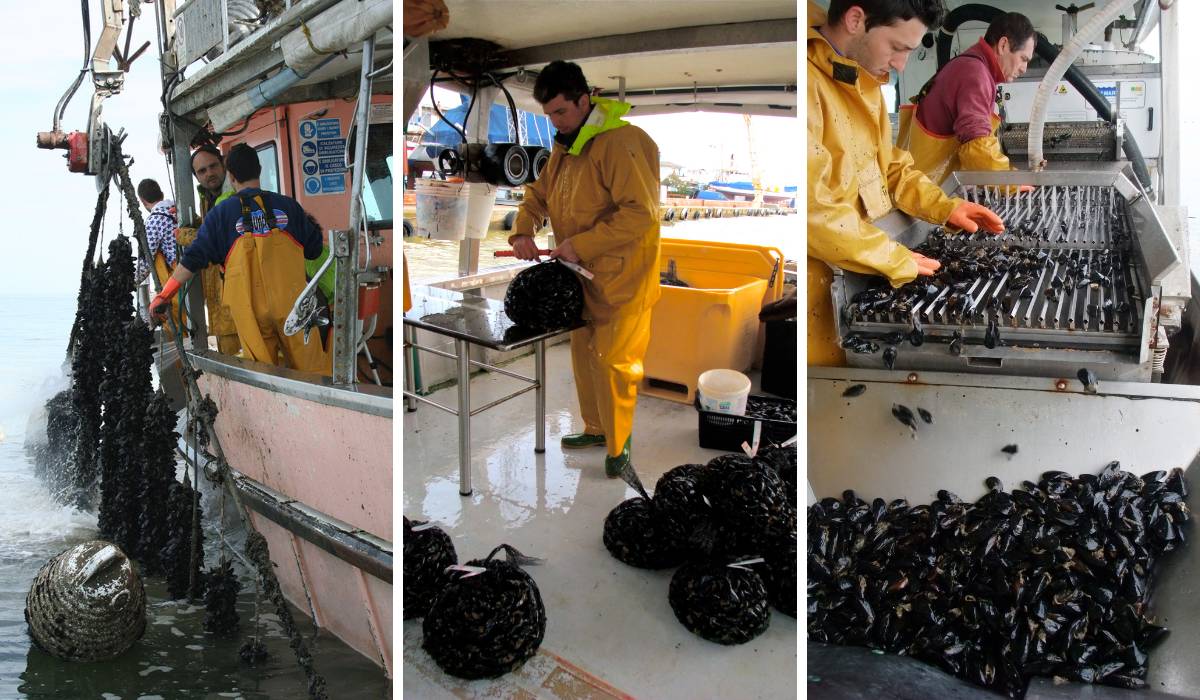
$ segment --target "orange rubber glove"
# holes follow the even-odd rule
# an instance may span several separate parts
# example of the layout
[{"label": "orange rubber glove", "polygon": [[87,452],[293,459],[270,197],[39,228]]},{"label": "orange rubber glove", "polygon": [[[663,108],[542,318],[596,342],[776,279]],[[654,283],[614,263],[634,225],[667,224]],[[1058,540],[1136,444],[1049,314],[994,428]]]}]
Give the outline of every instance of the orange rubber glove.
[{"label": "orange rubber glove", "polygon": [[1003,221],[991,210],[981,205],[964,201],[955,208],[948,219],[946,224],[960,229],[968,233],[976,233],[981,226],[986,230],[992,233],[1000,233],[1004,231]]},{"label": "orange rubber glove", "polygon": [[914,251],[910,251],[911,254],[918,267],[918,276],[931,276],[941,267],[941,263],[935,259],[927,257]]},{"label": "orange rubber glove", "polygon": [[171,300],[180,287],[179,281],[172,277],[168,280],[163,289],[151,302],[149,307],[151,318],[160,322],[165,321],[169,313]]}]

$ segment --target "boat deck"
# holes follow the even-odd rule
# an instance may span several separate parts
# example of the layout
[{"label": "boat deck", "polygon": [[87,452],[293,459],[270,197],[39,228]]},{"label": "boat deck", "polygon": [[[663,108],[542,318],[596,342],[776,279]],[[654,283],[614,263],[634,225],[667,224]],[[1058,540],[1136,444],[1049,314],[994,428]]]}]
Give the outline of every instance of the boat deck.
[{"label": "boat deck", "polygon": [[[547,561],[525,569],[537,582],[547,610],[548,626],[540,652],[517,671],[495,680],[465,681],[444,674],[421,648],[421,620],[403,621],[403,697],[408,698],[757,698],[796,698],[797,622],[773,609],[769,629],[751,642],[731,648],[706,641],[688,631],[675,619],[666,597],[673,570],[649,571],[629,567],[610,556],[601,540],[604,519],[613,507],[636,494],[621,481],[604,477],[602,448],[563,452],[557,438],[581,427],[566,343],[547,349],[547,449],[544,455],[534,455],[533,395],[504,403],[472,420],[473,496],[459,496],[455,417],[425,406],[404,415],[403,516],[436,522],[452,537],[460,562],[484,556],[502,542]],[[634,465],[649,490],[664,472],[679,464],[708,461],[722,452],[698,448],[697,415],[691,406],[643,396],[638,402],[633,443]],[[490,373],[472,378],[472,402],[479,406],[514,389],[516,381]],[[533,357],[516,359],[508,369],[528,376],[533,370]],[[455,406],[454,386],[429,396],[442,405]]]}]

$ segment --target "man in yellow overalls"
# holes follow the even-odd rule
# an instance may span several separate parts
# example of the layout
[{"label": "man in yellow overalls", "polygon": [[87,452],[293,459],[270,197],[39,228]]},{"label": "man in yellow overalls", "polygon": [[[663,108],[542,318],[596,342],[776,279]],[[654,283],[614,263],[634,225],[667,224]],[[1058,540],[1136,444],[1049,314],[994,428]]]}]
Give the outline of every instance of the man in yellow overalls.
[{"label": "man in yellow overalls", "polygon": [[938,27],[946,12],[940,0],[915,0],[899,3],[883,0],[831,0],[827,18],[814,17],[813,4],[809,3],[808,60],[808,362],[812,365],[845,365],[845,356],[835,331],[831,293],[832,265],[852,272],[883,275],[896,287],[923,275],[932,275],[941,264],[901,246],[871,222],[897,208],[914,217],[975,232],[981,226],[996,233],[1003,230],[1003,222],[987,208],[948,196],[913,165],[910,154],[892,145],[890,118],[882,100],[881,86],[888,84],[889,70],[900,71],[928,29]]},{"label": "man in yellow overalls", "polygon": [[326,375],[331,374],[331,360],[316,333],[305,344],[303,335],[284,336],[282,327],[293,305],[306,285],[304,260],[320,256],[323,243],[321,231],[312,225],[299,203],[288,197],[259,189],[261,168],[256,151],[244,143],[231,148],[225,164],[237,193],[208,212],[193,244],[186,250],[166,287],[151,303],[151,313],[159,318],[180,285],[211,263],[224,265],[223,301],[232,314],[243,352],[248,359]]},{"label": "man in yellow overalls", "polygon": [[568,449],[607,445],[606,474],[615,479],[630,463],[631,433],[638,386],[644,372],[642,363],[649,341],[651,309],[659,297],[659,155],[657,145],[645,132],[620,118],[630,110],[629,104],[590,96],[584,73],[576,64],[556,60],[542,70],[534,86],[534,95],[557,130],[552,154],[537,182],[525,184],[525,194],[509,241],[519,259],[536,260],[538,249],[533,236],[549,216],[558,245],[550,256],[581,264],[595,276],[583,280],[586,326],[571,333],[572,361],[584,432],[562,436],[561,445]]},{"label": "man in yellow overalls", "polygon": [[1034,27],[1027,16],[1009,11],[991,22],[985,35],[978,42],[943,66],[912,100],[914,104],[901,107],[897,146],[911,152],[915,166],[939,184],[956,170],[1010,170],[1009,160],[1002,150],[996,134],[1001,121],[996,94],[998,84],[1015,80],[1024,73],[1033,54],[1036,40]]},{"label": "man in yellow overalls", "polygon": [[[221,152],[215,147],[205,144],[192,153],[191,166],[197,181],[197,194],[201,217],[206,216],[210,210],[233,194],[233,190],[227,182],[227,176]],[[216,337],[218,352],[229,355],[237,355],[241,348],[230,312],[220,299],[223,283],[221,270],[214,266],[203,269],[201,279],[208,316],[208,333]],[[191,245],[195,238],[196,228],[179,228],[179,242],[184,245]]]}]

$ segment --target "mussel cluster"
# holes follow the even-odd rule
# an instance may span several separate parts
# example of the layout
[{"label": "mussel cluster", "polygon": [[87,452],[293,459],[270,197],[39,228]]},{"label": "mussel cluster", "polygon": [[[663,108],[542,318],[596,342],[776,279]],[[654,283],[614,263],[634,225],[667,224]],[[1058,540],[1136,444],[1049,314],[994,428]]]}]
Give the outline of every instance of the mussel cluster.
[{"label": "mussel cluster", "polygon": [[1162,555],[1184,545],[1189,512],[1184,500],[1187,490],[1181,470],[1151,472],[1140,477],[1123,471],[1115,461],[1098,473],[1073,477],[1062,471],[1046,472],[1037,483],[1023,482],[1023,489],[1007,492],[994,476],[986,481],[989,492],[972,505],[943,490],[932,504],[912,506],[904,500],[866,502],[847,490],[842,499],[826,498],[811,506],[808,513],[808,631],[811,639],[834,644],[862,645],[923,660],[959,677],[1018,699],[1024,696],[1030,677],[1037,675],[1130,688],[1146,686],[1147,651],[1167,633],[1150,618],[1148,606],[1155,566]]},{"label": "mussel cluster", "polygon": [[[642,495],[619,504],[605,520],[604,545],[619,561],[642,568],[668,568],[684,564],[673,576],[668,600],[677,618],[689,630],[710,641],[725,644],[742,644],[767,629],[771,603],[786,614],[795,615],[795,557],[796,537],[795,482],[796,448],[770,445],[754,458],[735,454],[722,455],[705,464],[685,464],[670,469],[658,481],[652,498],[634,477],[626,478]],[[790,470],[790,484],[781,476]]]},{"label": "mussel cluster", "polygon": [[783,400],[774,400],[752,396],[748,396],[744,416],[751,418],[790,422],[796,423],[796,406],[794,402]]},{"label": "mussel cluster", "polygon": [[509,285],[504,298],[504,309],[507,316],[518,326],[540,332],[568,328],[579,322],[583,309],[583,288],[574,272],[555,261],[548,261],[528,268],[519,273]]},{"label": "mussel cluster", "polygon": [[[889,367],[894,364],[897,350],[905,340],[915,347],[924,343],[925,336],[921,321],[932,306],[945,309],[947,322],[954,324],[987,324],[984,344],[990,349],[1002,344],[1000,316],[1012,313],[1021,302],[1039,296],[1056,303],[1061,297],[1086,288],[1107,290],[1084,308],[1100,329],[1111,329],[1121,316],[1131,313],[1130,303],[1113,289],[1128,264],[1125,250],[1109,249],[1091,252],[1077,248],[1029,248],[1013,243],[981,244],[965,236],[948,234],[937,228],[914,250],[943,264],[934,276],[922,277],[894,289],[883,279],[854,295],[842,311],[847,321],[862,320],[883,315],[911,320],[911,330],[868,335],[849,333],[842,340],[842,348],[861,354],[891,352]],[[970,290],[981,280],[1003,280],[1003,287],[997,288]],[[951,341],[951,353],[961,354],[963,339],[960,332]]]},{"label": "mussel cluster", "polygon": [[238,631],[240,624],[236,607],[237,599],[242,587],[233,568],[231,560],[226,560],[216,565],[205,574],[206,588],[204,598],[206,610],[203,629],[218,636],[227,637],[234,635]]},{"label": "mussel cluster", "polygon": [[[516,669],[535,654],[545,636],[546,612],[536,583],[519,565],[539,562],[527,557],[508,545],[499,545],[485,559],[468,561],[463,568],[474,567],[479,571],[453,571],[449,581],[437,595],[423,621],[423,647],[444,671],[457,677],[468,679],[497,677]],[[503,560],[495,557],[503,551],[507,557]]]},{"label": "mussel cluster", "polygon": [[412,521],[403,517],[403,565],[404,569],[403,600],[404,619],[420,618],[426,615],[436,596],[450,580],[447,568],[458,563],[457,554],[450,536],[441,529],[423,521]]}]

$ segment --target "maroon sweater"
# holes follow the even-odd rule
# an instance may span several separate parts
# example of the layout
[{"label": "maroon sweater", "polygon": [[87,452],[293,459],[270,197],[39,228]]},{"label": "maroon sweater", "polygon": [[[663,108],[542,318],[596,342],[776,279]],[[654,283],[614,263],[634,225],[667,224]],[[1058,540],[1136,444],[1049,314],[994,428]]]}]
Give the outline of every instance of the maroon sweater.
[{"label": "maroon sweater", "polygon": [[953,135],[963,143],[988,135],[991,131],[991,117],[995,110],[996,85],[1005,79],[993,49],[980,38],[979,42],[950,61],[936,74],[932,88],[917,106],[916,119],[928,132],[943,136]]}]

